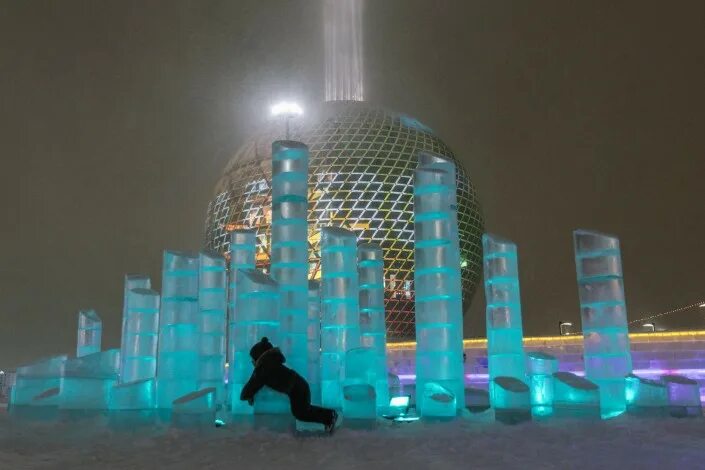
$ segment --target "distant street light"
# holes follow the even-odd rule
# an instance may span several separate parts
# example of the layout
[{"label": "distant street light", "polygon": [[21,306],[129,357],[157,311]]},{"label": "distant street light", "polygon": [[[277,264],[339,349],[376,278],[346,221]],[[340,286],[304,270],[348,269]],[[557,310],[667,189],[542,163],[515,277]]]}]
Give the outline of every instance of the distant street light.
[{"label": "distant street light", "polygon": [[[560,321],[559,324],[559,334],[562,335],[569,335],[570,333],[568,330],[568,328],[573,326],[574,325],[570,322],[566,322]],[[562,327],[566,327],[564,333],[564,328]]]},{"label": "distant street light", "polygon": [[646,323],[642,325],[645,328],[651,328],[651,332],[655,332],[655,323]]},{"label": "distant street light", "polygon": [[705,308],[705,303],[701,303],[699,306],[699,308]]},{"label": "distant street light", "polygon": [[285,133],[287,141],[290,137],[290,125],[289,121],[293,118],[301,116],[303,113],[301,106],[294,102],[281,102],[271,106],[271,113],[273,117],[280,117],[284,119],[285,123]]}]

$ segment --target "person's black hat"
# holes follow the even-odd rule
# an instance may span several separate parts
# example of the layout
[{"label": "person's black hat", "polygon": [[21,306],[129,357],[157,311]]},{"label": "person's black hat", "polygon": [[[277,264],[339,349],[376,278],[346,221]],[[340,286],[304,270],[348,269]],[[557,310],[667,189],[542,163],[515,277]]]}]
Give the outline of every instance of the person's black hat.
[{"label": "person's black hat", "polygon": [[262,339],[251,348],[250,353],[251,358],[256,362],[262,354],[269,350],[273,348],[273,345],[269,341],[267,337],[263,337]]}]

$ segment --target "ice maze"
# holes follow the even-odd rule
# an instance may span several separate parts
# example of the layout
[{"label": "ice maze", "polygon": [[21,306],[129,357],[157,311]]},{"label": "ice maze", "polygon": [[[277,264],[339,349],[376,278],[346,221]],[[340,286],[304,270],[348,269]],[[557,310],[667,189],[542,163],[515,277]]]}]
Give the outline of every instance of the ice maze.
[{"label": "ice maze", "polygon": [[264,336],[281,349],[288,365],[309,381],[312,403],[340,410],[347,422],[372,424],[391,421],[470,419],[488,412],[491,420],[512,424],[531,419],[610,419],[623,413],[683,418],[703,416],[698,382],[679,375],[646,376],[632,367],[620,247],[617,237],[587,230],[577,230],[572,234],[584,352],[584,376],[566,371],[550,351],[524,350],[517,244],[491,233],[483,236],[487,339],[487,392],[471,387],[465,363],[462,295],[455,166],[451,160],[426,152],[420,153],[413,182],[414,272],[416,342],[411,373],[390,370],[389,353],[396,345],[387,343],[385,324],[385,265],[383,248],[359,237],[355,228],[329,225],[314,234],[320,241],[321,279],[308,279],[312,229],[307,222],[310,194],[307,184],[309,150],[302,142],[279,141],[272,143],[271,267],[256,270],[262,240],[253,228],[240,225],[229,230],[229,253],[164,251],[160,291],[148,276],[130,273],[124,277],[120,348],[104,349],[102,319],[96,310],[86,309],[78,313],[75,356],[61,354],[18,367],[8,407],[12,416],[51,419],[61,416],[104,415],[108,423],[128,426],[165,422],[177,427],[236,426],[267,417],[283,421],[291,415],[288,397],[265,387],[258,393],[253,406],[238,399],[254,369],[249,349]]}]

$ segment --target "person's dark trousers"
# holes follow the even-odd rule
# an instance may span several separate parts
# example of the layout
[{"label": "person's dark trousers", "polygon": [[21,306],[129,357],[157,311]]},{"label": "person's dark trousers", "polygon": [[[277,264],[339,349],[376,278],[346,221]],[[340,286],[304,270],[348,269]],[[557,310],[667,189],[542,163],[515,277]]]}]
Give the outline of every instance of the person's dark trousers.
[{"label": "person's dark trousers", "polygon": [[302,377],[297,377],[289,394],[292,413],[297,420],[307,422],[314,422],[326,425],[332,420],[332,415],[333,411],[329,409],[311,405],[311,399],[310,388],[307,382]]}]

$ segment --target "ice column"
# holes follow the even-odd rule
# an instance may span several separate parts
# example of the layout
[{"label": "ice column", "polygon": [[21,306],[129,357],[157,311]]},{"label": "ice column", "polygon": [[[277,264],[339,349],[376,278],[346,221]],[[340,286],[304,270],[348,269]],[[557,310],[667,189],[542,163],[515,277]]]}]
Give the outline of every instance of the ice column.
[{"label": "ice column", "polygon": [[199,294],[198,298],[200,314],[200,370],[199,389],[214,387],[214,398],[217,403],[222,403],[224,399],[224,378],[226,351],[226,310],[227,306],[226,293],[226,261],[219,253],[211,252],[202,252],[199,256]]},{"label": "ice column", "polygon": [[577,229],[574,233],[574,244],[584,343],[585,376],[599,386],[601,412],[603,419],[620,414],[626,410],[625,385],[625,377],[632,372],[632,365],[627,326],[627,318],[623,284],[620,247],[618,239],[601,233]]},{"label": "ice column", "polygon": [[230,233],[230,256],[229,333],[228,359],[229,365],[228,389],[231,397],[230,402],[233,413],[242,412],[251,413],[252,409],[247,403],[243,403],[238,399],[243,386],[249,378],[251,371],[251,360],[249,356],[249,350],[252,345],[248,345],[241,341],[236,348],[235,339],[241,331],[246,331],[248,324],[235,308],[237,296],[237,274],[239,270],[255,270],[256,231],[251,229],[239,229]]},{"label": "ice column", "polygon": [[522,381],[526,381],[526,369],[523,345],[523,337],[517,251],[516,245],[510,241],[490,234],[484,234],[482,238],[483,245],[486,309],[487,346],[489,377],[489,389],[491,401],[496,398],[493,380],[501,376],[512,377]]},{"label": "ice column", "polygon": [[342,380],[344,376],[345,353],[349,350],[360,346],[360,337],[359,291],[357,265],[357,240],[354,232],[338,227],[323,227],[321,231],[322,299],[321,356],[321,380],[322,406],[341,409],[342,405]]},{"label": "ice column", "polygon": [[308,290],[308,319],[307,330],[308,352],[308,366],[306,378],[310,385],[312,402],[320,405],[321,395],[320,350],[321,344],[321,310],[320,281],[316,280],[310,280]]},{"label": "ice column", "polygon": [[123,319],[123,336],[120,358],[120,383],[126,383],[155,378],[157,367],[157,352],[159,321],[160,295],[155,291],[143,288],[136,288],[126,291],[125,313]]},{"label": "ice column", "polygon": [[308,147],[302,143],[293,141],[275,141],[272,145],[272,218],[271,275],[279,284],[281,304],[280,309],[281,322],[280,339],[280,347],[287,360],[288,365],[300,374],[305,376],[307,368],[307,333],[308,273],[308,236],[307,213],[308,205],[307,194],[308,162],[309,156]]},{"label": "ice column", "polygon": [[80,310],[78,317],[78,332],[76,357],[81,357],[101,351],[102,321],[96,311],[92,310]]},{"label": "ice column", "polygon": [[460,286],[460,266],[457,253],[457,223],[451,207],[452,195],[455,191],[455,184],[443,168],[417,168],[415,175],[414,200],[415,226],[415,266],[414,281],[416,293],[415,305],[416,315],[416,370],[417,408],[422,415],[431,416],[436,412],[446,414],[446,410],[439,409],[432,400],[425,398],[439,395],[442,388],[447,396],[455,398],[455,408],[464,409],[463,333],[462,328],[462,300]]},{"label": "ice column", "polygon": [[125,319],[127,315],[128,292],[133,289],[139,288],[146,289],[151,289],[151,281],[148,276],[141,274],[126,274],[124,280],[123,302],[122,317],[122,321],[121,342],[120,346],[121,352],[121,357],[124,353],[125,349],[124,340],[125,342]]},{"label": "ice column", "polygon": [[380,408],[389,404],[389,390],[386,366],[386,336],[384,302],[383,253],[380,245],[368,243],[361,243],[358,247],[358,259],[360,318],[361,346],[374,350],[374,364],[376,380],[375,387],[377,401],[376,406]]},{"label": "ice column", "polygon": [[[279,318],[279,304],[280,300],[277,282],[267,275],[258,270],[250,269],[236,271],[237,297],[235,303],[235,321],[231,343],[235,356],[230,366],[232,380],[231,386],[231,405],[233,414],[252,414],[254,410],[247,402],[240,401],[240,395],[243,386],[251,376],[253,366],[249,353],[250,348],[263,337],[267,337],[273,345],[277,345],[280,323]],[[269,398],[265,390],[261,390],[255,399],[258,407]]]},{"label": "ice column", "polygon": [[199,257],[191,254],[166,250],[163,257],[162,295],[160,317],[159,344],[157,378],[157,401],[159,409],[171,409],[174,400],[197,389],[199,376],[199,319],[198,288],[199,272],[198,267]]}]

